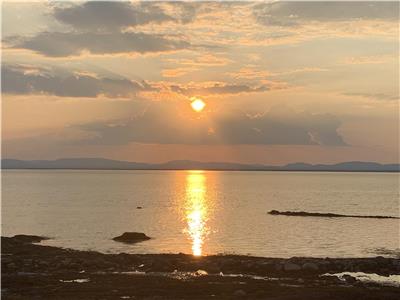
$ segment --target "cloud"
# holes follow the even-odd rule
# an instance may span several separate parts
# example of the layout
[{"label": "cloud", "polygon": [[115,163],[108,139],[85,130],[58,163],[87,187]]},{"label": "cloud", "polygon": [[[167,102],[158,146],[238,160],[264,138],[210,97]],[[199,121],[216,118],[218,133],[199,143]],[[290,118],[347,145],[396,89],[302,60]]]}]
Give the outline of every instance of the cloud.
[{"label": "cloud", "polygon": [[192,72],[199,70],[198,68],[192,67],[183,67],[181,68],[177,68],[165,69],[161,71],[162,76],[167,78],[176,77],[180,77],[189,73]]},{"label": "cloud", "polygon": [[365,98],[379,100],[393,101],[398,100],[400,99],[400,95],[398,93],[397,95],[382,93],[346,93],[343,95],[350,96],[362,97]]},{"label": "cloud", "polygon": [[197,86],[189,86],[171,85],[170,89],[174,92],[189,96],[198,95],[204,95],[217,94],[221,95],[228,94],[235,94],[244,93],[261,92],[268,91],[269,87],[266,85],[262,85],[254,87],[244,84],[235,84],[221,83],[217,82],[219,83],[214,83],[203,86],[195,85]]},{"label": "cloud", "polygon": [[15,65],[17,66],[6,65],[2,67],[2,93],[9,94],[48,94],[63,97],[96,97],[99,95],[104,95],[108,97],[129,97],[141,91],[153,90],[146,82],[139,82],[123,79],[99,78],[92,74],[78,73],[70,73],[58,74],[54,70],[50,70],[28,66]]},{"label": "cloud", "polygon": [[155,3],[151,3],[141,2],[137,3],[127,2],[121,2],[117,1],[113,2],[103,1],[105,2],[91,1],[76,5],[54,7],[54,17],[61,22],[69,25],[78,30],[103,31],[117,31],[122,28],[126,27],[142,25],[152,23],[161,23],[169,21],[176,21],[174,18],[167,14]]},{"label": "cloud", "polygon": [[382,20],[395,21],[399,19],[399,3],[394,1],[390,2],[367,1],[363,2],[351,1],[319,1],[321,2],[313,1],[308,2],[298,1],[284,2],[263,3],[254,6],[253,14],[258,22],[265,25],[280,26],[295,26],[303,22],[310,21],[330,22],[339,21],[364,20]]},{"label": "cloud", "polygon": [[381,64],[390,62],[394,62],[396,61],[396,57],[392,55],[376,55],[372,56],[368,56],[348,57],[344,58],[341,62],[343,64],[352,65],[373,64]]},{"label": "cloud", "polygon": [[152,104],[144,113],[129,120],[122,120],[111,122],[100,122],[78,125],[78,128],[89,134],[92,138],[74,141],[78,144],[113,145],[121,145],[133,143],[179,144],[206,145],[232,145],[236,144],[257,145],[309,145],[342,146],[347,145],[337,131],[341,123],[336,117],[328,114],[315,115],[305,112],[295,112],[285,107],[276,108],[265,114],[254,116],[247,115],[242,112],[234,111],[227,114],[210,116],[209,123],[204,119],[191,118],[186,115],[175,105],[163,103]]},{"label": "cloud", "polygon": [[172,11],[173,16],[174,15],[176,19],[180,20],[181,23],[186,24],[193,22],[196,18],[198,11],[203,4],[204,6],[204,3],[198,2],[184,2],[186,1],[178,2],[174,2],[170,1],[168,2],[164,2],[163,4],[168,6],[170,11],[171,9]]},{"label": "cloud", "polygon": [[259,70],[255,68],[251,67],[244,67],[237,70],[239,71],[231,72],[227,73],[227,75],[233,78],[238,79],[245,79],[249,80],[254,79],[264,79],[268,78],[271,74],[271,72],[263,70]]},{"label": "cloud", "polygon": [[82,33],[72,32],[68,33],[54,32],[43,32],[33,37],[22,39],[14,38],[8,39],[8,43],[12,44],[11,48],[22,49],[29,49],[44,55],[53,57],[74,56],[78,56],[86,52],[93,54],[143,53],[151,53],[171,51],[187,48],[190,46],[189,42],[182,40],[174,39],[161,35],[129,32],[123,33]]},{"label": "cloud", "polygon": [[159,24],[166,22],[187,23],[194,19],[196,14],[196,6],[187,4],[152,2],[89,1],[80,4],[72,3],[52,3],[53,8],[50,14],[61,24],[65,24],[62,30],[54,31],[50,29],[41,32],[33,36],[8,36],[4,41],[9,48],[32,50],[43,55],[53,57],[78,56],[83,53],[100,54],[137,53],[152,53],[172,51],[189,48],[191,44],[181,36],[164,34],[156,30],[152,32],[144,32],[140,26]]},{"label": "cloud", "polygon": [[210,53],[205,53],[207,54],[202,54],[196,57],[190,58],[171,58],[163,59],[167,66],[168,67],[162,70],[162,76],[167,78],[174,77],[180,77],[187,74],[192,72],[201,70],[208,67],[219,67],[224,66],[231,62],[233,62],[227,58],[217,56]]}]

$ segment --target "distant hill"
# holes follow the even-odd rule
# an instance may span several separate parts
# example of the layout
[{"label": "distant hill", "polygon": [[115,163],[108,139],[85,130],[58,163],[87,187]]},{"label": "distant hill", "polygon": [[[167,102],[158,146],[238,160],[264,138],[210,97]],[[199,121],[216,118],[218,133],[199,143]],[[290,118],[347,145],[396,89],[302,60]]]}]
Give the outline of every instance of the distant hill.
[{"label": "distant hill", "polygon": [[66,158],[54,160],[28,160],[2,159],[2,169],[91,169],[98,170],[102,169],[131,170],[191,170],[195,169],[208,170],[225,170],[272,171],[335,171],[358,172],[364,171],[379,172],[400,172],[400,164],[381,164],[373,162],[362,162],[354,161],[328,165],[329,164],[316,164],[294,163],[281,166],[272,166],[257,164],[245,164],[222,162],[203,162],[184,160],[179,160],[158,164],[142,163],[113,160],[101,158]]}]

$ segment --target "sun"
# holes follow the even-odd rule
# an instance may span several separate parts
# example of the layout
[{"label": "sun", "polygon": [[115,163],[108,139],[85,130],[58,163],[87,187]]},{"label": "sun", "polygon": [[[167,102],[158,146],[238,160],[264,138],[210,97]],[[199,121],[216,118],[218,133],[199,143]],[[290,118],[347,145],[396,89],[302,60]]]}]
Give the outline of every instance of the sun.
[{"label": "sun", "polygon": [[194,97],[192,97],[191,100],[192,100],[191,105],[192,109],[197,112],[201,112],[204,108],[206,105],[206,103],[202,100],[198,98]]}]

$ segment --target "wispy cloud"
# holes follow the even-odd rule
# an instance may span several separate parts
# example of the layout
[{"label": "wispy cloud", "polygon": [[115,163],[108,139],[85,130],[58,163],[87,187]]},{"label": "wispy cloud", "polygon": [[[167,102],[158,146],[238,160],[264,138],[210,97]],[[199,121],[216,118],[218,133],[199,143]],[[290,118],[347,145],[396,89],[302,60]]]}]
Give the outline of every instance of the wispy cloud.
[{"label": "wispy cloud", "polygon": [[177,85],[173,84],[168,87],[174,92],[190,96],[212,95],[210,94],[219,95],[232,94],[247,93],[264,92],[269,90],[269,86],[265,84],[256,86],[253,86],[245,84],[240,84],[217,82],[206,82],[204,83],[200,83],[184,85]]},{"label": "wispy cloud", "polygon": [[363,2],[357,1],[279,1],[255,5],[253,12],[258,22],[265,25],[280,26],[297,26],[302,23],[315,21],[324,22],[331,22],[355,20],[386,20],[395,21],[399,20],[399,2],[394,2],[368,1]]},{"label": "wispy cloud", "polygon": [[347,57],[340,62],[343,64],[353,65],[370,64],[379,64],[391,62],[395,61],[397,59],[392,55],[375,55],[373,56],[365,56],[351,57]]},{"label": "wispy cloud", "polygon": [[163,62],[166,63],[166,68],[162,70],[162,76],[167,78],[172,77],[179,77],[195,71],[203,70],[209,67],[221,67],[228,64],[232,61],[224,57],[217,56],[210,53],[202,53],[192,58],[167,58],[163,59]]},{"label": "wispy cloud", "polygon": [[187,66],[188,67],[171,68],[163,69],[161,72],[162,76],[168,78],[180,77],[189,73],[192,72],[199,70],[199,68]]},{"label": "wispy cloud", "polygon": [[378,100],[384,100],[391,101],[400,100],[400,96],[399,94],[395,95],[383,93],[346,93],[343,95],[349,96],[353,96],[366,98]]}]

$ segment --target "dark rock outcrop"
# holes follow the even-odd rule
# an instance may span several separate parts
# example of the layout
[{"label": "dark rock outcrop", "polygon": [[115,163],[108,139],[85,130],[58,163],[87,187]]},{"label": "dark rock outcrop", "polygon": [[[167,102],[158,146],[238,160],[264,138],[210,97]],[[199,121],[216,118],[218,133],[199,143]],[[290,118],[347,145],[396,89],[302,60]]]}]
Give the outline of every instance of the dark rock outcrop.
[{"label": "dark rock outcrop", "polygon": [[136,232],[126,232],[121,235],[113,238],[114,242],[115,241],[132,244],[132,243],[136,243],[144,241],[151,239],[151,238],[146,235],[147,234]]},{"label": "dark rock outcrop", "polygon": [[399,217],[389,216],[385,216],[355,215],[347,215],[331,213],[314,213],[301,211],[295,212],[297,211],[284,211],[270,210],[272,211],[268,212],[269,214],[274,215],[294,216],[309,217],[340,217],[361,218],[367,218],[388,219],[399,219]]},{"label": "dark rock outcrop", "polygon": [[12,238],[15,240],[24,243],[36,243],[41,242],[41,241],[50,239],[50,238],[42,236],[30,235],[18,234],[20,235],[16,235]]}]

